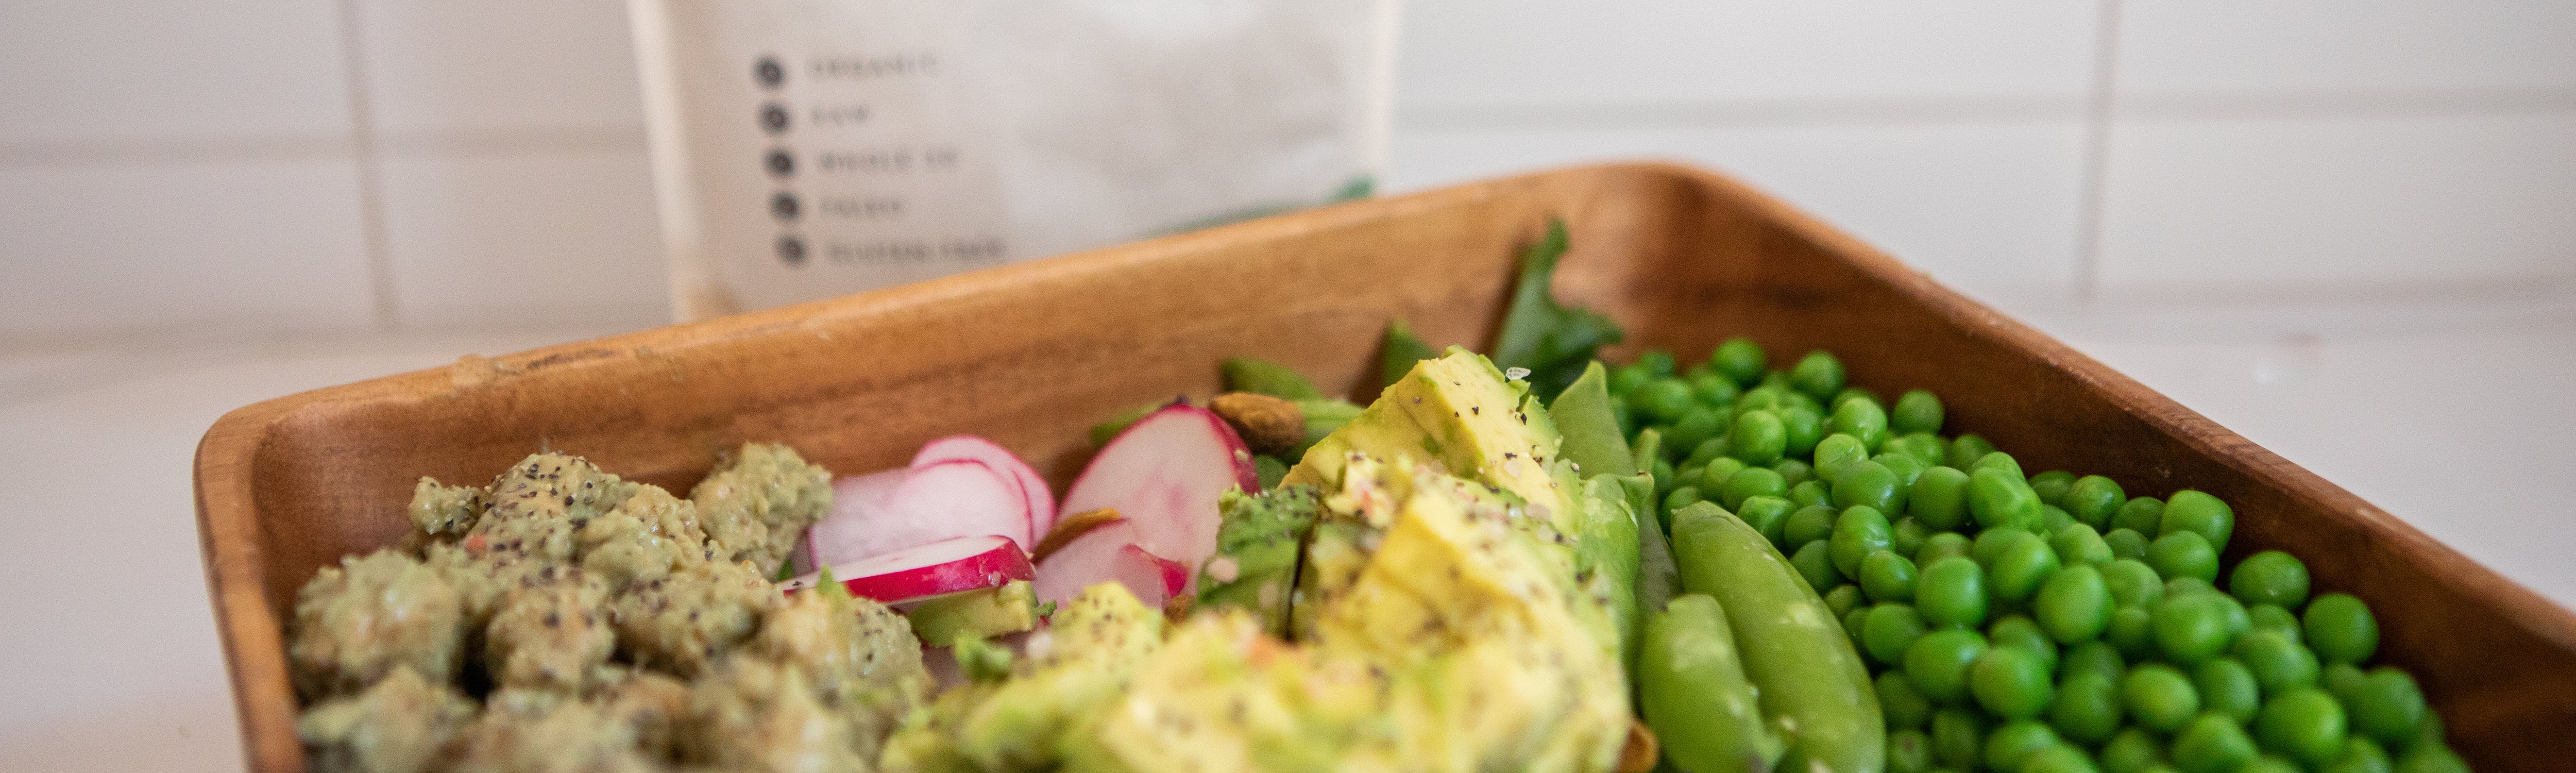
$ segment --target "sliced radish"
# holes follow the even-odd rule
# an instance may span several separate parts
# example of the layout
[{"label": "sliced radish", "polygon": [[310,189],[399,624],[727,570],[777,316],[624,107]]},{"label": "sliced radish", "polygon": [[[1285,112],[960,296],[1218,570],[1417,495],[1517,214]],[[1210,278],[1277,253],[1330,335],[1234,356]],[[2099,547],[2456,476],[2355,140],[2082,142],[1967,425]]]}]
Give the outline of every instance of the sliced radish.
[{"label": "sliced radish", "polygon": [[[1023,550],[1005,537],[986,535],[948,539],[879,556],[833,565],[831,575],[853,595],[891,604],[937,595],[1000,586],[1014,580],[1030,580],[1036,576]],[[821,581],[819,571],[781,583],[781,590],[792,592],[812,588]]]},{"label": "sliced radish", "polygon": [[1161,606],[1171,597],[1183,593],[1189,577],[1188,567],[1180,562],[1155,556],[1138,545],[1131,544],[1121,547],[1116,557],[1114,573],[1118,580],[1131,588],[1148,587],[1159,592],[1157,597],[1139,593],[1140,599],[1153,606]]},{"label": "sliced radish", "polygon": [[1070,541],[1038,566],[1033,589],[1039,601],[1069,602],[1087,587],[1104,582],[1119,582],[1145,604],[1159,607],[1187,586],[1189,571],[1184,563],[1155,556],[1136,542],[1143,532],[1135,524],[1122,520],[1101,525]]},{"label": "sliced radish", "polygon": [[1043,535],[1049,532],[1057,515],[1053,493],[1042,476],[1023,460],[1008,450],[986,439],[971,435],[956,435],[933,440],[923,446],[913,459],[911,466],[916,469],[943,461],[960,460],[978,461],[1011,477],[1028,503],[1033,535]]},{"label": "sliced radish", "polygon": [[790,554],[791,570],[798,575],[807,574],[833,562],[829,560],[817,561],[817,541],[835,546],[822,551],[830,559],[841,561],[855,560],[866,556],[851,554],[840,546],[852,539],[846,532],[886,518],[887,506],[909,470],[899,468],[839,478],[833,482],[834,500],[832,512],[808,530]]},{"label": "sliced radish", "polygon": [[[1007,538],[1024,550],[1035,541],[1030,529],[1027,502],[1010,476],[974,460],[949,460],[906,470],[877,473],[848,480],[848,489],[837,483],[834,512],[809,530],[807,564],[814,566],[834,565],[887,554],[956,537],[996,535]],[[898,481],[888,489],[884,476],[895,475]]]},{"label": "sliced radish", "polygon": [[[1258,480],[1249,450],[1231,427],[1212,411],[1188,405],[1172,405],[1140,419],[1106,445],[1070,488],[1058,512],[1074,513],[1113,507],[1138,530],[1133,542],[1151,554],[1194,568],[1214,553],[1220,518],[1218,499],[1227,489],[1258,490]],[[1085,535],[1091,539],[1107,528]]]}]

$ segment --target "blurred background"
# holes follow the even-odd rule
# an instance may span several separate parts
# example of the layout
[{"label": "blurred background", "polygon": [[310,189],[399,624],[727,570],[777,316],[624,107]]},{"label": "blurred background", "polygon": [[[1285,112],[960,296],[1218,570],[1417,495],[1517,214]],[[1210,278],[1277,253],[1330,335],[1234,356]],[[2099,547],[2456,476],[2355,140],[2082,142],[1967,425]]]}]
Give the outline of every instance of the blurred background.
[{"label": "blurred background", "polygon": [[[2566,482],[2576,478],[2576,275],[2576,4],[2557,0],[1927,0],[1912,2],[1406,0],[1400,26],[1385,194],[1589,159],[1659,157],[1727,170],[2046,330],[2357,493],[2561,603],[2576,602]],[[240,765],[227,687],[202,590],[185,469],[196,438],[224,410],[294,391],[587,336],[651,327],[670,318],[636,64],[624,0],[273,0],[56,3],[0,0],[0,438],[1,524],[18,536],[22,559],[0,563],[0,673],[24,699],[0,704],[0,770],[228,770]]]}]

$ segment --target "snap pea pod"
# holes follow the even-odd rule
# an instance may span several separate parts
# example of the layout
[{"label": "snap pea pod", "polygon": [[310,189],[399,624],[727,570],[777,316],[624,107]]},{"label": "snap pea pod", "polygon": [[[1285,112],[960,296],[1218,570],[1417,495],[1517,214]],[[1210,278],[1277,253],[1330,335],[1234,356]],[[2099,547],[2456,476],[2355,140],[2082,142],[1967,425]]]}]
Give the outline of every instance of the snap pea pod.
[{"label": "snap pea pod", "polygon": [[1562,438],[1561,454],[1576,464],[1586,477],[1601,475],[1628,475],[1636,472],[1633,456],[1612,412],[1605,368],[1598,360],[1589,363],[1578,378],[1549,405],[1548,412]]},{"label": "snap pea pod", "polygon": [[1826,604],[1761,534],[1714,505],[1701,502],[1674,513],[1672,537],[1684,587],[1690,593],[1706,593],[1720,602],[1734,631],[1747,675],[1758,688],[1763,712],[1790,737],[1790,753],[1781,770],[1806,770],[1808,762],[1819,763],[1836,773],[1878,773],[1883,766],[1885,738],[1881,710],[1860,655]]},{"label": "snap pea pod", "polygon": [[1640,431],[1630,446],[1634,472],[1652,472],[1654,463],[1660,460],[1662,435],[1658,429],[1649,428]]},{"label": "snap pea pod", "polygon": [[1639,683],[1641,713],[1661,744],[1666,759],[1683,772],[1704,773],[1767,770],[1783,755],[1786,745],[1761,714],[1757,696],[1745,673],[1725,610],[1709,595],[1693,594],[1674,598],[1667,609],[1647,620],[1635,675]]},{"label": "snap pea pod", "polygon": [[1632,475],[1619,478],[1628,493],[1632,511],[1639,515],[1640,554],[1635,595],[1640,614],[1649,617],[1664,609],[1669,600],[1680,593],[1680,578],[1668,539],[1659,524],[1648,515],[1654,505],[1653,484],[1650,476]]},{"label": "snap pea pod", "polygon": [[1274,362],[1250,357],[1232,357],[1220,361],[1221,378],[1226,391],[1256,393],[1288,400],[1320,399],[1325,397],[1316,386],[1295,370]]},{"label": "snap pea pod", "polygon": [[1615,476],[1595,476],[1583,487],[1577,547],[1584,563],[1601,576],[1623,663],[1633,658],[1639,621],[1639,607],[1635,591],[1640,561],[1641,542],[1639,520],[1630,507],[1627,487]]}]

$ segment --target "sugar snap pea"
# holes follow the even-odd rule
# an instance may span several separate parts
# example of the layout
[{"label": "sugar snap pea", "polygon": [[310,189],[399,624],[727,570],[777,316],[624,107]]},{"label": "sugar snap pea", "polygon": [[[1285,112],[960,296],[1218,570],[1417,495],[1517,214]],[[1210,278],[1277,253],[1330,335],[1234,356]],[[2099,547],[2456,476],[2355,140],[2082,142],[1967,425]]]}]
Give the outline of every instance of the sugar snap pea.
[{"label": "sugar snap pea", "polygon": [[1675,513],[1673,539],[1685,590],[1711,595],[1722,605],[1735,632],[1747,675],[1758,688],[1762,709],[1789,737],[1793,757],[1823,765],[1838,773],[1878,773],[1884,763],[1885,728],[1867,670],[1844,628],[1832,617],[1823,599],[1804,583],[1763,536],[1716,506],[1702,503]]},{"label": "sugar snap pea", "polygon": [[1726,611],[1709,595],[1691,594],[1673,598],[1664,610],[1648,619],[1636,670],[1642,714],[1660,742],[1667,759],[1683,771],[1702,773],[1766,769],[1783,755],[1785,744],[1763,715],[1754,687],[1746,674]]}]

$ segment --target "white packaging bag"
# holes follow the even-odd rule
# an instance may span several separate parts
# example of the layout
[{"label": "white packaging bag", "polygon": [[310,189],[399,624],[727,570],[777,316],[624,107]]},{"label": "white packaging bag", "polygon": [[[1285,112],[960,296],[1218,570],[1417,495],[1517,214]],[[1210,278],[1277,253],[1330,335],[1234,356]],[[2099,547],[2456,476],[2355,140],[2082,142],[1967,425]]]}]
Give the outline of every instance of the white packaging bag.
[{"label": "white packaging bag", "polygon": [[840,295],[1368,194],[1383,166],[1396,0],[630,0],[676,314],[690,319]]}]

